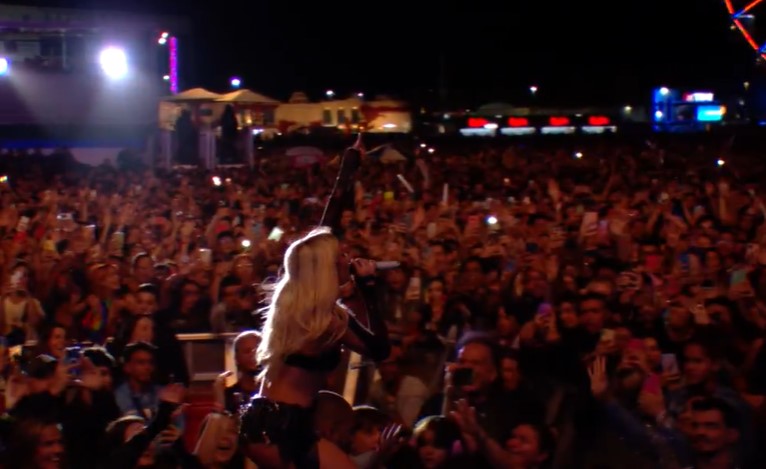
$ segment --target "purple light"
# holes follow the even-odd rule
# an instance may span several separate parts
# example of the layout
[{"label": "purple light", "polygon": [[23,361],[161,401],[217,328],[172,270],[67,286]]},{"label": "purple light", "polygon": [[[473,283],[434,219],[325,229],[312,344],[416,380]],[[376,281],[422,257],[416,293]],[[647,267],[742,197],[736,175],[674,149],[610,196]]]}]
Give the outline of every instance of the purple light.
[{"label": "purple light", "polygon": [[179,90],[178,71],[178,43],[177,38],[174,36],[169,38],[169,70],[170,92],[175,95]]}]

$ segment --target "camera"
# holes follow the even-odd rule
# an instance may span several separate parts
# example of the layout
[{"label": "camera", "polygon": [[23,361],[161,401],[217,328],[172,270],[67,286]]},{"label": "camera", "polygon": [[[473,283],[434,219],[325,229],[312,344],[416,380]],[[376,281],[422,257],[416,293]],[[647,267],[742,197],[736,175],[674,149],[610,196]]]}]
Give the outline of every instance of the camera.
[{"label": "camera", "polygon": [[457,368],[452,375],[452,382],[454,386],[459,387],[467,386],[473,384],[473,369],[469,368]]}]

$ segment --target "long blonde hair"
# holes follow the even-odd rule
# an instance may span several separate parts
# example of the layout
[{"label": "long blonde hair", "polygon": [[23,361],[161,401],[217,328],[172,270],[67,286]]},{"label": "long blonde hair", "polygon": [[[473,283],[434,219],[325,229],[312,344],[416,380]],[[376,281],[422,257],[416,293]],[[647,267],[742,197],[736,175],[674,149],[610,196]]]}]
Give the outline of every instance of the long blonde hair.
[{"label": "long blonde hair", "polygon": [[345,333],[348,326],[348,316],[336,303],[339,293],[337,266],[338,250],[338,241],[327,228],[318,228],[291,244],[285,253],[283,276],[275,285],[269,306],[265,307],[265,319],[262,331],[262,340],[257,351],[258,362],[265,368],[261,377],[271,376],[288,355],[298,352],[318,353],[336,343]]}]

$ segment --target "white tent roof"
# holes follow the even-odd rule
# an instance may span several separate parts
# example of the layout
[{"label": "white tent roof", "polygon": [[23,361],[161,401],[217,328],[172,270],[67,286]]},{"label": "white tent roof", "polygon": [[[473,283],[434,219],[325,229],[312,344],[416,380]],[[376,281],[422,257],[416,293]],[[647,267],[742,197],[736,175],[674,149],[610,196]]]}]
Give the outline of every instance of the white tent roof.
[{"label": "white tent roof", "polygon": [[242,89],[228,93],[227,93],[219,97],[216,101],[221,102],[235,103],[268,104],[279,104],[279,101],[273,99],[258,93],[252,91],[248,89]]},{"label": "white tent roof", "polygon": [[380,158],[380,161],[385,164],[394,163],[402,161],[406,161],[406,157],[402,155],[402,153],[392,147],[388,146],[384,150]]},{"label": "white tent roof", "polygon": [[193,89],[186,90],[175,95],[166,97],[163,99],[166,101],[214,101],[222,97],[222,95],[217,93],[212,92],[203,88],[191,88]]}]

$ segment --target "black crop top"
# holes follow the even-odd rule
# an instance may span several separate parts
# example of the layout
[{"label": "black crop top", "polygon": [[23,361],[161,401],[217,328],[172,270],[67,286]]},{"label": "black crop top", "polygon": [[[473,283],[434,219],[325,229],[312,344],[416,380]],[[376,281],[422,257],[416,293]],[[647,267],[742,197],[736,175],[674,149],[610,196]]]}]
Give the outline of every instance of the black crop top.
[{"label": "black crop top", "polygon": [[304,369],[309,371],[330,372],[336,369],[340,363],[341,359],[341,347],[338,345],[317,355],[308,355],[296,353],[289,355],[285,358],[284,363],[288,365]]}]

